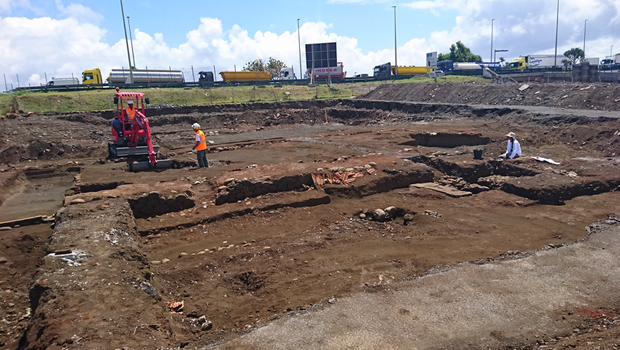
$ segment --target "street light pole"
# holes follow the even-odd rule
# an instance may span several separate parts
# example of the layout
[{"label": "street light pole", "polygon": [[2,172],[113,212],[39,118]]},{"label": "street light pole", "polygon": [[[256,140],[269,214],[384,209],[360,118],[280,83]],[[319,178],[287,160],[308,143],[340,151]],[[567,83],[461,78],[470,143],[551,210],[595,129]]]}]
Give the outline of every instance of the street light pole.
[{"label": "street light pole", "polygon": [[585,52],[586,42],[586,36],[587,20],[589,19],[585,19],[584,24],[584,36],[583,51],[584,59],[586,56]]},{"label": "street light pole", "polygon": [[558,35],[559,17],[559,10],[560,0],[558,0],[557,3],[556,25],[555,47],[554,62],[554,67],[558,66],[557,65],[557,47]]},{"label": "street light pole", "polygon": [[497,49],[495,50],[494,51],[493,62],[496,62],[496,53],[499,52],[508,52],[508,50],[502,49]]},{"label": "street light pole", "polygon": [[300,75],[299,79],[301,79],[303,78],[302,71],[302,64],[301,55],[300,36],[300,30],[299,23],[300,19],[297,19],[298,34],[298,38],[299,56],[299,66],[300,68],[299,73]]},{"label": "street light pole", "polygon": [[127,22],[129,29],[130,38],[131,44],[131,49],[133,61],[133,65],[134,69],[136,67],[134,51],[133,45],[133,41],[131,28],[130,23],[130,18],[131,17],[127,16]]},{"label": "street light pole", "polygon": [[397,55],[397,44],[396,25],[396,6],[392,6],[394,9],[394,28],[395,46],[395,75],[398,75]]},{"label": "street light pole", "polygon": [[120,0],[122,15],[124,30],[126,42],[127,51],[129,64],[129,76],[126,82],[127,83],[133,83],[133,77],[130,52],[129,51],[129,42],[127,36],[127,30],[125,22],[124,10],[123,7],[122,0]]},{"label": "street light pole", "polygon": [[490,60],[491,58],[492,62],[494,62],[493,51],[493,35],[494,23],[494,19],[492,19],[492,23],[491,40],[491,55]]}]

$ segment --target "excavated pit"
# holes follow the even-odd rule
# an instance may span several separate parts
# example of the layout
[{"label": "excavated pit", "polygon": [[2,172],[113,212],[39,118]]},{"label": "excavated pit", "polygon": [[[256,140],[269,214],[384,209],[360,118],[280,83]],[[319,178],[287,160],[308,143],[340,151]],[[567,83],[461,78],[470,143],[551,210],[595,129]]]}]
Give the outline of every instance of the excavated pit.
[{"label": "excavated pit", "polygon": [[430,147],[453,148],[461,146],[470,146],[485,145],[490,142],[490,138],[481,136],[480,134],[470,133],[431,133],[424,133],[410,134],[409,136],[417,142],[408,144],[410,145],[417,145]]},{"label": "excavated pit", "polygon": [[[48,250],[59,254],[46,254],[30,285],[30,302],[17,302],[12,314],[1,315],[24,325],[22,347],[44,347],[55,342],[68,347],[77,331],[92,336],[82,341],[102,347],[195,347],[216,346],[286,315],[321,309],[352,293],[385,291],[440,266],[518,258],[520,252],[559,247],[583,238],[585,225],[605,217],[610,208],[620,207],[618,162],[606,157],[615,151],[615,134],[592,132],[618,129],[616,120],[595,120],[564,125],[555,118],[544,139],[537,137],[545,122],[535,121],[512,108],[485,108],[355,100],[209,107],[156,112],[151,123],[164,153],[172,159],[172,170],[131,174],[118,164],[101,162],[93,155],[76,169],[82,177],[62,189],[71,188],[55,224]],[[517,125],[526,152],[550,156],[562,165],[540,164],[525,158],[515,161],[494,160],[505,148],[503,135]],[[197,121],[207,129],[218,130],[208,156],[213,168],[197,169],[187,126]],[[475,194],[457,198],[413,184],[434,182]],[[86,118],[66,117],[61,122],[107,127],[96,115]],[[485,160],[472,160],[470,148],[485,145]],[[49,170],[31,170],[28,179],[51,179]],[[102,329],[117,336],[101,338],[88,329]],[[82,317],[85,321],[68,329],[57,326]],[[32,315],[17,321],[25,304],[32,308]],[[184,313],[173,313],[166,303],[177,303],[174,310]],[[597,162],[573,159],[589,156]],[[475,193],[471,185],[486,187]]]},{"label": "excavated pit", "polygon": [[166,197],[157,192],[149,192],[151,193],[135,198],[129,198],[128,201],[135,218],[149,218],[173,212],[177,212],[194,207],[195,203],[194,199],[190,197],[191,193],[178,194],[176,195]]}]

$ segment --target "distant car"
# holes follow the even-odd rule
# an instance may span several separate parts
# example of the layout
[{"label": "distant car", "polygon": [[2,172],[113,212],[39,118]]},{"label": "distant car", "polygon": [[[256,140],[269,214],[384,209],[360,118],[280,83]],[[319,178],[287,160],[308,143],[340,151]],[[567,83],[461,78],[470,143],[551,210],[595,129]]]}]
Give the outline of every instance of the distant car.
[{"label": "distant car", "polygon": [[357,74],[352,77],[354,78],[368,78],[369,75],[367,74]]},{"label": "distant car", "polygon": [[614,60],[610,59],[605,59],[603,60],[602,60],[600,65],[599,66],[599,70],[616,70],[620,69],[620,62],[614,62]]}]

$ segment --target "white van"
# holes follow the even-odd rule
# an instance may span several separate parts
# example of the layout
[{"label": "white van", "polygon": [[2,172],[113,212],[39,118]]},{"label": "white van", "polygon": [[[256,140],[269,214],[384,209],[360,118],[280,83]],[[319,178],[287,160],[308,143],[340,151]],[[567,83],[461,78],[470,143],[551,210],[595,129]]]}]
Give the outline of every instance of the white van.
[{"label": "white van", "polygon": [[79,85],[80,83],[78,78],[76,77],[72,77],[74,78],[52,78],[46,85],[46,86],[51,87],[63,86],[70,85]]}]

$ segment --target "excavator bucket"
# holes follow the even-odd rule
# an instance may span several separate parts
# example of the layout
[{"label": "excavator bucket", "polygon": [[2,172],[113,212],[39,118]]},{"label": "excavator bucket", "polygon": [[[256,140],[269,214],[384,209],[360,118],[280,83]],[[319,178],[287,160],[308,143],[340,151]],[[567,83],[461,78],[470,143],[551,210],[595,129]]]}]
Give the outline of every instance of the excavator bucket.
[{"label": "excavator bucket", "polygon": [[145,171],[155,169],[167,169],[171,167],[172,165],[171,161],[167,159],[162,159],[164,160],[157,160],[154,167],[149,161],[134,162],[130,164],[130,171],[135,172]]}]

